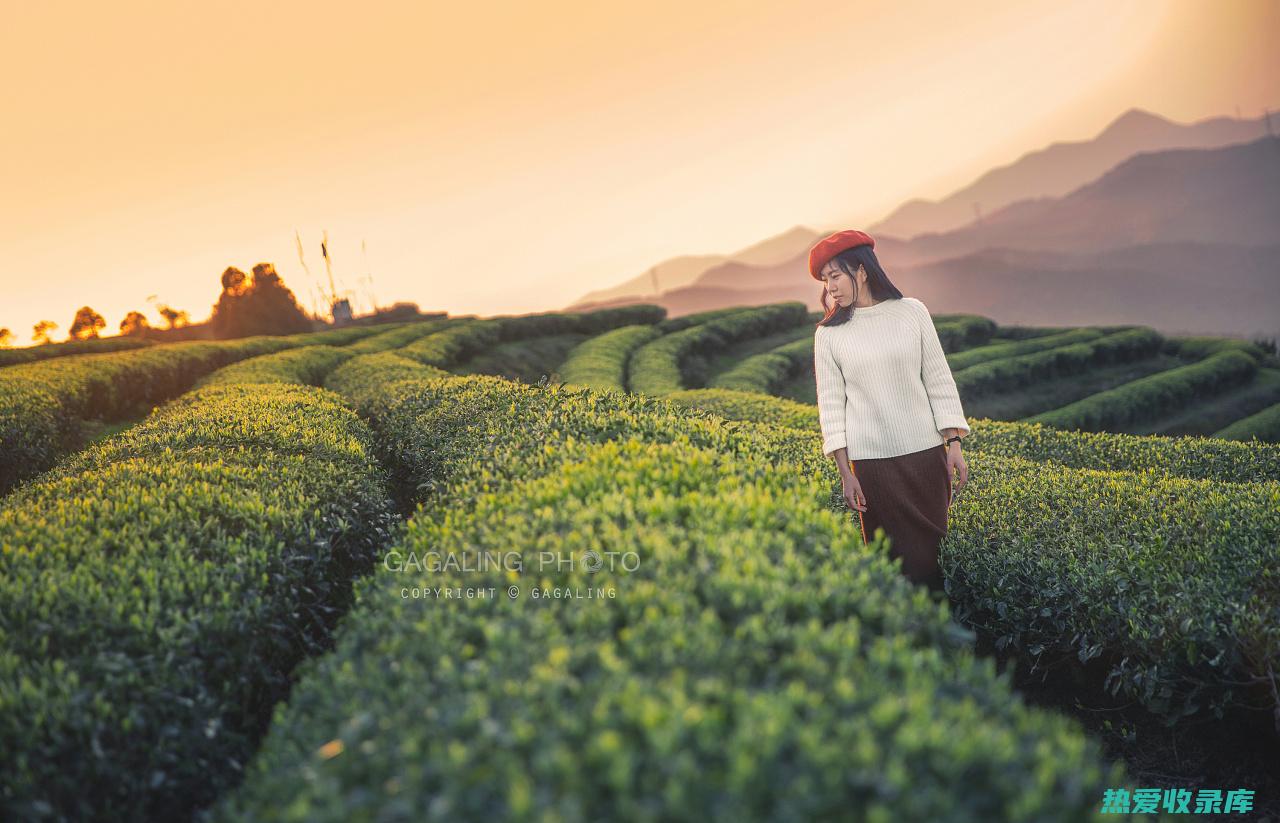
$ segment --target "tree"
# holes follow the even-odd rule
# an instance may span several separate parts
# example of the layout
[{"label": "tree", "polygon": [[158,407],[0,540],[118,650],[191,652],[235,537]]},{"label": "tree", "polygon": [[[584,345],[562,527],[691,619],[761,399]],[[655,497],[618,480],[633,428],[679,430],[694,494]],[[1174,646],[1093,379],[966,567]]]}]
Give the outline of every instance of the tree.
[{"label": "tree", "polygon": [[43,320],[36,323],[33,327],[33,335],[32,340],[37,343],[41,343],[46,344],[52,342],[49,334],[59,326],[55,322],[47,320]]},{"label": "tree", "polygon": [[293,293],[284,283],[271,263],[259,263],[253,267],[251,277],[235,267],[230,267],[223,272],[221,279],[223,289],[216,304],[210,321],[216,338],[227,339],[261,334],[282,335],[311,331],[313,327],[312,320],[299,305]]},{"label": "tree", "polygon": [[142,336],[149,327],[149,323],[144,315],[137,311],[130,311],[125,317],[120,326],[120,331],[122,335],[133,335]]},{"label": "tree", "polygon": [[12,346],[13,340],[13,335],[10,329],[6,328],[0,328],[0,347],[8,347]]},{"label": "tree", "polygon": [[166,320],[167,328],[171,330],[188,324],[189,319],[188,314],[185,310],[178,310],[163,304],[157,307],[158,313]]},{"label": "tree", "polygon": [[106,321],[102,316],[88,306],[84,306],[78,310],[69,331],[69,340],[81,340],[97,338],[99,329],[106,327]]}]

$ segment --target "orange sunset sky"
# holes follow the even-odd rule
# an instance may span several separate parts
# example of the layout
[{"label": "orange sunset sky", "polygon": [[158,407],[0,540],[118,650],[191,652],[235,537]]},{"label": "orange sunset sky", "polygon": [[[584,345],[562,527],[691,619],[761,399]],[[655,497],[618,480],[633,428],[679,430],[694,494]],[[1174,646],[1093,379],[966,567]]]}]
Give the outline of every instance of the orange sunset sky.
[{"label": "orange sunset sky", "polygon": [[109,335],[132,308],[160,322],[147,296],[207,318],[224,268],[272,261],[309,310],[319,277],[307,278],[297,258],[294,232],[301,232],[313,275],[323,275],[320,234],[327,228],[339,287],[353,291],[358,312],[402,298],[429,310],[490,314],[552,309],[679,254],[729,253],[799,224],[825,231],[871,223],[910,196],[941,197],[995,166],[1057,140],[1087,139],[1132,106],[1183,122],[1221,115],[1257,118],[1280,98],[1280,2],[1121,0],[1029,2],[616,2],[442,3],[205,2],[9,3],[0,35],[3,92],[0,322],[25,346],[37,319],[53,319],[63,340],[76,308],[87,303],[105,316]]}]

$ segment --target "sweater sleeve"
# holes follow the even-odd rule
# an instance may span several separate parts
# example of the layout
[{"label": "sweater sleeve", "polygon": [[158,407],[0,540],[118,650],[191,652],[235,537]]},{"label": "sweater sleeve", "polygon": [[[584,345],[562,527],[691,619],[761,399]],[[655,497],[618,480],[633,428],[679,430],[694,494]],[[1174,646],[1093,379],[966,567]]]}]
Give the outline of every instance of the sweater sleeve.
[{"label": "sweater sleeve", "polygon": [[946,428],[958,428],[967,433],[971,430],[965,418],[957,388],[929,310],[921,301],[916,300],[919,314],[922,347],[921,376],[928,396],[936,427],[940,433]]},{"label": "sweater sleeve", "polygon": [[822,447],[824,455],[829,456],[836,450],[847,446],[845,427],[845,412],[846,394],[844,377],[835,359],[827,336],[819,330],[815,333],[814,356],[819,419],[823,443]]}]

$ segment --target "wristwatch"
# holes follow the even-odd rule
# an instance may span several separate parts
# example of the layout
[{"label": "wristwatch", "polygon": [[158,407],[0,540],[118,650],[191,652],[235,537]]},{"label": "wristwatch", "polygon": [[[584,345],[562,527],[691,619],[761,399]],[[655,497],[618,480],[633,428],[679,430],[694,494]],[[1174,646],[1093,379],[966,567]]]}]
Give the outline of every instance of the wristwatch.
[{"label": "wristwatch", "polygon": [[962,439],[961,436],[956,435],[946,439],[945,445],[948,449],[952,441],[958,441]]}]

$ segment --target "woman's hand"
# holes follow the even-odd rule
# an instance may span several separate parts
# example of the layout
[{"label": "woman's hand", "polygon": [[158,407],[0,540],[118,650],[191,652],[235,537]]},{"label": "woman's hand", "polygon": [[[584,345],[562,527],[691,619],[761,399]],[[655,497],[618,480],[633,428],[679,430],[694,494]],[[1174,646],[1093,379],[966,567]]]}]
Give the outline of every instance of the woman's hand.
[{"label": "woman's hand", "polygon": [[849,508],[862,512],[867,511],[866,500],[858,480],[852,472],[842,473],[843,496]]},{"label": "woman's hand", "polygon": [[950,444],[947,450],[946,460],[949,483],[954,481],[958,473],[958,481],[954,485],[948,507],[954,502],[955,493],[962,489],[967,482],[968,476],[967,464],[961,450],[959,440]]}]

